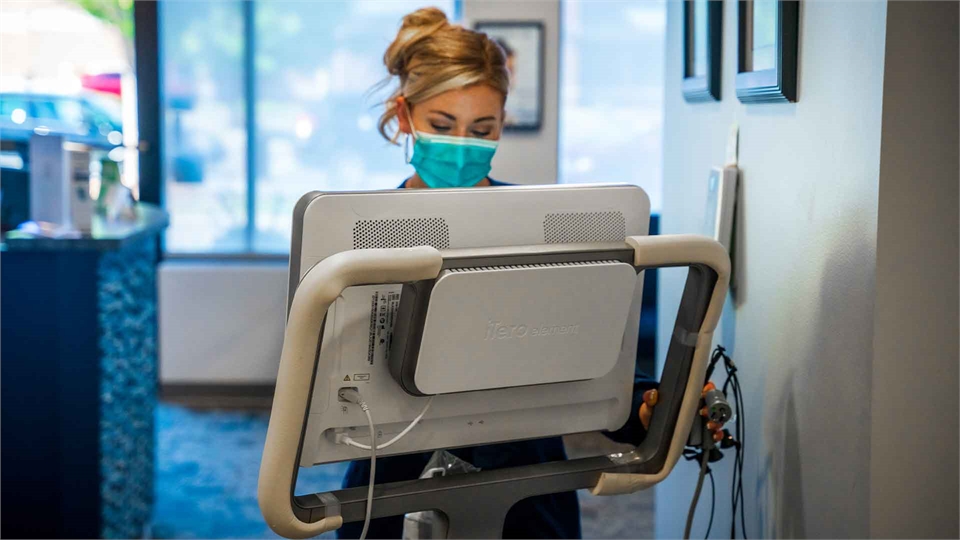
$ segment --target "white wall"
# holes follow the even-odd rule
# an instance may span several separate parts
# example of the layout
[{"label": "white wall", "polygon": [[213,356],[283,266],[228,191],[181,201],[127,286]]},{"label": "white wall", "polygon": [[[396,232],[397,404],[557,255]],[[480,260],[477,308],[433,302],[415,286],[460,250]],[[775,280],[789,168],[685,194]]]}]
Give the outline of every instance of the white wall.
[{"label": "white wall", "polygon": [[246,385],[273,384],[278,370],[285,316],[287,263],[263,262],[203,262],[168,260],[160,265],[158,282],[159,294],[160,356],[161,382],[165,384],[241,384]]},{"label": "white wall", "polygon": [[[736,299],[728,303],[716,341],[729,347],[740,368],[746,401],[747,451],[744,484],[748,535],[760,537],[958,537],[958,342],[958,150],[958,7],[956,3],[844,2],[801,2],[799,103],[743,106],[735,99],[736,2],[724,3],[723,102],[709,105],[687,105],[680,96],[681,5],[672,2],[668,13],[663,228],[665,233],[698,232],[704,205],[703,180],[708,166],[722,162],[728,125],[739,122],[741,185],[734,259],[739,283]],[[680,535],[695,481],[694,467],[685,464],[657,490],[657,536]],[[729,534],[730,459],[717,465],[720,502],[713,536]],[[661,279],[660,299],[664,306],[678,303],[683,276],[667,272]],[[694,534],[705,529],[709,501],[701,501]],[[664,317],[659,325],[660,343],[668,339],[674,321]]]},{"label": "white wall", "polygon": [[470,29],[474,21],[541,21],[545,27],[544,105],[542,129],[537,132],[505,132],[493,162],[491,177],[504,182],[524,184],[548,184],[557,182],[558,168],[558,124],[559,48],[560,0],[515,1],[493,0],[463,0],[463,24]]},{"label": "white wall", "polygon": [[[728,347],[738,365],[746,401],[746,456],[744,484],[748,537],[864,537],[869,534],[870,376],[873,337],[878,186],[886,2],[801,2],[800,19],[799,103],[743,106],[735,96],[737,1],[723,4],[722,102],[690,105],[681,98],[681,2],[669,2],[666,55],[662,227],[664,233],[700,232],[709,167],[723,163],[729,124],[739,122],[742,190],[739,202],[735,262],[739,285],[737,303],[728,305],[715,341]],[[695,467],[683,461],[669,479],[657,488],[656,536],[677,538],[681,533],[696,480]],[[730,534],[729,488],[732,457],[715,466],[718,491],[717,510],[712,537]],[[659,294],[662,314],[679,303],[683,275],[663,271]],[[701,500],[693,535],[703,535],[709,511],[709,494]],[[668,342],[674,319],[664,315],[659,322],[659,345]]]},{"label": "white wall", "polygon": [[875,322],[872,415],[875,428],[871,433],[870,537],[956,538],[960,535],[958,485],[958,364],[958,232],[958,104],[958,63],[960,8],[956,2],[893,2],[889,3],[879,190],[879,215],[876,280],[877,294]]}]

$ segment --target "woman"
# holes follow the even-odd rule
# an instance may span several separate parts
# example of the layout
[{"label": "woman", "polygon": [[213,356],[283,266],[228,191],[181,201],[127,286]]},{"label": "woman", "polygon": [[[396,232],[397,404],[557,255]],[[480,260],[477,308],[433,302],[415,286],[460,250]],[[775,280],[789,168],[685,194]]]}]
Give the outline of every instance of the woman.
[{"label": "woman", "polygon": [[[384,55],[384,62],[390,75],[399,78],[399,86],[387,100],[379,125],[381,135],[395,144],[402,135],[413,148],[409,160],[416,172],[399,186],[408,189],[506,185],[488,177],[491,161],[499,142],[505,116],[504,107],[509,87],[509,75],[503,50],[488,36],[449,23],[443,12],[435,8],[426,8],[407,15],[397,36]],[[503,538],[578,538],[580,534],[579,507],[575,491],[529,498],[515,505],[506,517]],[[567,459],[560,437],[516,442],[453,450],[455,455],[484,470]],[[656,382],[639,374],[635,382],[635,403],[640,413],[617,432],[607,434],[614,440],[639,444],[646,432],[657,399]],[[431,453],[381,458],[377,468],[377,483],[411,480],[419,478]],[[372,520],[368,538],[401,538],[403,516]],[[351,462],[343,483],[344,488],[366,486],[369,481],[369,460]],[[339,530],[339,538],[359,538],[362,523],[349,523]]]}]

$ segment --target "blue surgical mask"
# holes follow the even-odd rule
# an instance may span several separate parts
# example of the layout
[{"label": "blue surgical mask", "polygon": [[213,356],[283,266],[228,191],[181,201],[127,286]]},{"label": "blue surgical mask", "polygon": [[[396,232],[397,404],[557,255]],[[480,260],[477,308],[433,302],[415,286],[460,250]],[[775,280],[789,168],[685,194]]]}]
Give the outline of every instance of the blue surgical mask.
[{"label": "blue surgical mask", "polygon": [[431,188],[450,188],[474,186],[486,177],[491,169],[491,162],[498,146],[499,141],[424,133],[419,133],[414,130],[413,136],[415,141],[412,156],[409,160],[422,180]]}]

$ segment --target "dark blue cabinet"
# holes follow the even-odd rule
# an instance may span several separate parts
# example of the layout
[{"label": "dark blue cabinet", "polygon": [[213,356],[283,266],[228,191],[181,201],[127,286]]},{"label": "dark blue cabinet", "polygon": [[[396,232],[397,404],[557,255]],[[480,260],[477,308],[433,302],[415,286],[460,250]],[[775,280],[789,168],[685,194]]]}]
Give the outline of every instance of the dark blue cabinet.
[{"label": "dark blue cabinet", "polygon": [[168,220],[161,211],[142,204],[137,223],[118,228],[95,223],[94,234],[81,239],[63,240],[16,239],[6,241],[0,254],[0,334],[2,370],[0,381],[0,472],[2,487],[0,534],[5,537],[80,538],[140,538],[150,517],[153,495],[154,461],[154,416],[157,394],[157,321],[156,268],[159,235]]}]

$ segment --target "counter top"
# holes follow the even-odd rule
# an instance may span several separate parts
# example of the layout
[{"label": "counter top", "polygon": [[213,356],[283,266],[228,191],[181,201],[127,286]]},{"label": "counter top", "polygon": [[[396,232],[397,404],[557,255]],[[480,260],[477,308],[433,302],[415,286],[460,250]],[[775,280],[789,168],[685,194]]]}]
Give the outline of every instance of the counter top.
[{"label": "counter top", "polygon": [[119,249],[146,236],[162,232],[169,224],[168,214],[155,205],[144,203],[138,203],[135,208],[136,216],[134,220],[115,221],[111,222],[99,215],[93,216],[91,232],[76,238],[44,238],[40,237],[26,238],[13,238],[5,237],[2,246],[4,251],[13,252],[36,251],[105,251]]}]

